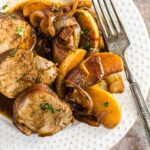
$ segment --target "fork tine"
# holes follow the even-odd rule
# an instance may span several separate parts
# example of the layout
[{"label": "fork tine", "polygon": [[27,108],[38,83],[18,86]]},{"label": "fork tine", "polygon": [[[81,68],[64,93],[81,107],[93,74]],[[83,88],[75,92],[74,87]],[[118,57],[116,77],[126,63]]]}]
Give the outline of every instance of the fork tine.
[{"label": "fork tine", "polygon": [[110,36],[109,31],[109,29],[105,20],[105,18],[100,7],[99,8],[99,4],[97,0],[92,0],[94,8],[95,8],[97,16],[98,16],[100,23],[103,29],[103,31],[106,37],[109,37]]},{"label": "fork tine", "polygon": [[[107,7],[106,2],[105,4],[104,0],[98,0],[99,6],[102,11],[103,15],[104,15],[105,19],[110,31],[111,35],[116,36],[117,34],[114,26],[111,18],[108,10]],[[108,1],[110,0],[106,0]]]},{"label": "fork tine", "polygon": [[109,14],[111,18],[116,30],[117,30],[118,34],[119,32],[120,34],[122,29],[120,21],[118,17],[117,13],[111,0],[104,0],[106,5],[109,12]]}]

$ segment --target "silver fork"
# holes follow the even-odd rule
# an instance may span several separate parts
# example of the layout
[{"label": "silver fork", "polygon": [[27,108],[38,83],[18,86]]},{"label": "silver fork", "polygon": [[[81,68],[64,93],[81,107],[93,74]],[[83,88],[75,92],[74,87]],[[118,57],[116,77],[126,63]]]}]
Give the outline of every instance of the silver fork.
[{"label": "silver fork", "polygon": [[150,145],[150,113],[145,102],[138,84],[134,78],[128,66],[125,56],[125,51],[130,44],[129,40],[122,24],[118,16],[114,6],[111,0],[92,0],[93,4],[97,14],[99,20],[103,30],[103,34],[109,51],[117,54],[121,56],[124,62],[127,79],[130,85],[130,88],[140,114],[146,133],[148,142]]}]

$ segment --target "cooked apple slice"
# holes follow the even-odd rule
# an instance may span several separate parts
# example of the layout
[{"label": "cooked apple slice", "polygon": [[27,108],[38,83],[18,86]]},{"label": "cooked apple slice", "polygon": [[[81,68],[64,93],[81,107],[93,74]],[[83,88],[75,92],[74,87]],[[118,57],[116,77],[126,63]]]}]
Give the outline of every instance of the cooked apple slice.
[{"label": "cooked apple slice", "polygon": [[100,39],[100,49],[104,49],[105,48],[105,44],[103,36],[101,34]]},{"label": "cooked apple slice", "polygon": [[118,101],[108,92],[102,89],[92,86],[88,88],[87,91],[91,97],[93,101],[93,112],[95,115],[98,121],[102,122],[103,125],[108,128],[112,128],[116,126],[120,122],[122,117],[122,113],[120,105]]},{"label": "cooked apple slice", "polygon": [[59,68],[60,72],[60,73],[57,79],[56,83],[56,87],[57,93],[60,98],[63,98],[64,96],[64,90],[63,81],[68,73],[78,65],[79,65],[79,64],[84,58],[87,52],[85,51],[87,50],[81,49],[76,49],[75,51],[71,51],[62,63]]},{"label": "cooked apple slice", "polygon": [[123,66],[123,62],[121,58],[117,55],[112,53],[97,53],[88,57],[88,58],[81,62],[79,66],[68,74],[66,80],[74,83],[85,89],[87,87],[95,84],[106,77],[114,73],[120,72],[123,71],[124,67]]},{"label": "cooked apple slice", "polygon": [[80,8],[84,7],[85,9],[85,7],[90,8],[92,7],[92,3],[91,0],[83,0],[79,2],[78,7],[79,8]]},{"label": "cooked apple slice", "polygon": [[106,91],[108,91],[108,84],[105,80],[101,80],[101,81],[94,85],[92,86],[94,87],[102,89]]},{"label": "cooked apple slice", "polygon": [[95,55],[99,55],[101,59],[101,61],[104,71],[104,75],[106,76],[114,73],[123,71],[124,70],[124,66],[123,61],[119,55],[111,53],[106,52],[104,53],[100,53]]},{"label": "cooked apple slice", "polygon": [[107,83],[108,81],[109,87],[109,92],[112,93],[120,93],[124,92],[125,87],[121,76],[120,74],[116,73],[117,74],[113,74],[107,77],[106,78]]},{"label": "cooked apple slice", "polygon": [[124,67],[123,62],[120,56],[112,53],[104,52],[106,53],[98,53],[94,54],[86,59],[86,60],[83,61],[80,66],[82,67],[87,74],[91,74],[90,73],[87,66],[88,62],[90,62],[92,58],[96,57],[99,58],[99,59],[101,62],[103,70],[102,73],[103,71],[104,76],[107,76],[117,72],[120,72],[124,70]]},{"label": "cooked apple slice", "polygon": [[99,30],[96,22],[93,16],[87,11],[82,9],[78,9],[75,14],[75,17],[81,28],[82,32],[81,34],[82,34],[80,43],[80,47],[83,47],[85,49],[90,51],[90,50],[99,48],[100,41]]},{"label": "cooked apple slice", "polygon": [[29,17],[31,14],[32,13],[35,11],[42,11],[51,7],[47,4],[40,2],[33,2],[31,3],[25,4],[23,7],[23,14],[25,17]]}]

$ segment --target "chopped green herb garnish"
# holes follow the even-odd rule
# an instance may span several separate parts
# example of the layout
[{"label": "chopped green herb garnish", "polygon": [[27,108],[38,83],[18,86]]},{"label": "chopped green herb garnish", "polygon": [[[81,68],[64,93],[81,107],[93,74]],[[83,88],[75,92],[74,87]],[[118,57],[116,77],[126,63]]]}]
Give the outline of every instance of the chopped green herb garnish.
[{"label": "chopped green herb garnish", "polygon": [[13,49],[10,53],[10,56],[13,57],[14,57],[17,51],[17,49]]},{"label": "chopped green herb garnish", "polygon": [[103,105],[104,107],[108,107],[109,106],[109,102],[104,102]]},{"label": "chopped green herb garnish", "polygon": [[16,32],[19,36],[23,36],[25,32],[25,29],[22,27],[18,27]]},{"label": "chopped green herb garnish", "polygon": [[89,34],[89,30],[90,29],[86,28],[82,30],[81,33],[83,35],[88,36]]},{"label": "chopped green herb garnish", "polygon": [[86,41],[83,45],[83,48],[89,51],[93,51],[94,50],[93,46],[92,48],[90,42]]},{"label": "chopped green herb garnish", "polygon": [[12,14],[9,14],[9,15],[12,19],[16,19],[16,16]]},{"label": "chopped green herb garnish", "polygon": [[5,5],[1,8],[4,10],[9,6],[7,5]]},{"label": "chopped green herb garnish", "polygon": [[87,50],[92,51],[95,49],[91,47]]},{"label": "chopped green herb garnish", "polygon": [[38,76],[35,80],[35,83],[41,83],[40,78]]},{"label": "chopped green herb garnish", "polygon": [[87,40],[83,45],[84,50],[85,49],[89,49],[91,46],[91,45]]},{"label": "chopped green herb garnish", "polygon": [[40,105],[41,109],[44,110],[50,110],[53,114],[55,111],[55,110],[52,105],[47,103],[44,103]]},{"label": "chopped green herb garnish", "polygon": [[84,40],[82,42],[82,46],[80,47],[84,47],[83,48],[89,51],[93,51],[94,49],[91,45],[90,32],[89,28],[87,27],[81,31],[81,35],[82,34]]}]

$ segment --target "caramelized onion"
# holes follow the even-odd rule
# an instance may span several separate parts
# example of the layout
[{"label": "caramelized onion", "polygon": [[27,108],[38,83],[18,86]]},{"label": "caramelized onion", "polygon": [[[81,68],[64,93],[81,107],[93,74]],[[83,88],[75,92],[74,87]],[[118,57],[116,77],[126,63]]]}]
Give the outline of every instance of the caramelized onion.
[{"label": "caramelized onion", "polygon": [[47,30],[48,26],[48,17],[46,16],[41,20],[40,24],[40,28],[43,33],[47,35],[48,34],[49,34]]},{"label": "caramelized onion", "polygon": [[83,114],[79,112],[75,112],[74,115],[75,118],[80,121],[88,124],[95,127],[99,127],[99,126],[101,122],[97,121],[97,120],[93,115],[89,115]]},{"label": "caramelized onion", "polygon": [[73,4],[72,10],[66,15],[69,17],[73,16],[76,12],[76,10],[78,6],[78,5],[81,0],[75,0],[75,2]]},{"label": "caramelized onion", "polygon": [[84,89],[85,89],[89,86],[96,84],[98,81],[102,80],[102,79],[104,76],[103,62],[102,63],[101,58],[98,53],[98,55],[97,55],[95,54],[91,56],[86,59],[80,63],[80,65],[70,72],[67,76],[66,81],[75,83],[77,85],[83,88]]},{"label": "caramelized onion", "polygon": [[85,74],[89,76],[90,74],[89,69],[91,68],[95,74],[95,75],[97,78],[97,79],[101,80],[104,74],[103,69],[103,68],[100,57],[95,55],[91,55],[93,56],[88,57],[86,60],[81,63],[80,68],[83,72],[84,71]]},{"label": "caramelized onion", "polygon": [[55,29],[53,23],[54,19],[54,15],[52,14],[50,15],[49,13],[49,16],[45,16],[41,21],[40,24],[40,28],[43,33],[50,36],[54,37],[55,35]]},{"label": "caramelized onion", "polygon": [[39,25],[42,18],[44,18],[45,14],[41,11],[37,11],[33,12],[30,16],[30,18],[29,18],[31,23],[34,27],[38,27],[38,25]]},{"label": "caramelized onion", "polygon": [[72,10],[69,12],[67,12],[69,13],[64,15],[68,17],[69,17],[73,16],[76,12],[77,8],[86,7],[90,8],[92,6],[92,2],[88,0],[75,0],[74,4],[73,2]]},{"label": "caramelized onion", "polygon": [[78,48],[79,46],[80,39],[81,33],[81,29],[79,24],[77,22],[77,24],[73,26],[74,32],[74,39],[75,47]]},{"label": "caramelized onion", "polygon": [[55,28],[53,24],[54,18],[54,16],[50,17],[48,17],[48,31],[51,36],[54,37],[56,33],[55,32]]},{"label": "caramelized onion", "polygon": [[57,20],[54,22],[54,24],[56,31],[58,31],[65,27],[69,26],[73,27],[74,31],[74,39],[75,47],[78,48],[80,40],[81,29],[79,25],[74,17],[71,17],[69,18]]},{"label": "caramelized onion", "polygon": [[79,8],[83,7],[86,8],[91,8],[92,6],[92,2],[89,0],[83,0],[79,2],[78,7]]},{"label": "caramelized onion", "polygon": [[38,11],[42,11],[46,9],[50,9],[50,6],[44,3],[38,2],[32,2],[34,3],[29,3],[25,5],[24,4],[23,10],[23,14],[25,17],[29,17],[33,12]]},{"label": "caramelized onion", "polygon": [[77,25],[77,22],[75,18],[74,17],[70,17],[70,18],[58,20],[54,22],[54,25],[56,30],[60,30],[60,29],[65,27],[68,26],[72,26]]},{"label": "caramelized onion", "polygon": [[56,17],[56,20],[62,20],[72,17],[76,12],[79,2],[83,0],[75,0],[73,4],[71,11],[69,6],[66,10],[65,8],[66,6],[61,8],[58,12],[55,13]]},{"label": "caramelized onion", "polygon": [[81,104],[83,108],[87,109],[87,112],[88,114],[92,112],[93,108],[93,102],[91,98],[87,92],[79,86],[72,82],[70,82],[66,81],[66,83],[68,87],[72,87],[76,89],[77,90],[79,94],[81,99],[79,100],[81,100]]}]

